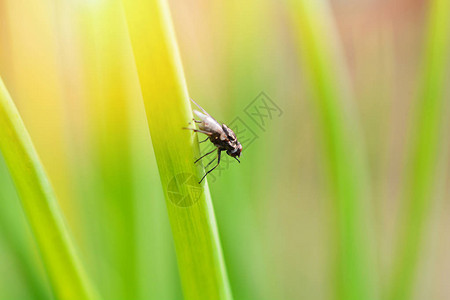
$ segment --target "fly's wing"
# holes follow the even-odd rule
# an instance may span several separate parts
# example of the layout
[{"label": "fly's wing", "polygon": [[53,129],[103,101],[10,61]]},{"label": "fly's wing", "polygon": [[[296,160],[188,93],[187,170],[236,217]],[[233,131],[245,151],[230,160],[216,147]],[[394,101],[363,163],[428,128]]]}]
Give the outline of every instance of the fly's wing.
[{"label": "fly's wing", "polygon": [[199,128],[202,130],[207,131],[212,133],[216,133],[221,135],[224,133],[222,128],[218,122],[208,114],[205,114],[194,109],[194,113],[202,122],[198,124]]},{"label": "fly's wing", "polygon": [[204,109],[191,98],[190,97],[191,102],[193,102],[202,112],[208,116],[212,117],[208,114],[210,113],[207,113],[205,109]]},{"label": "fly's wing", "polygon": [[198,116],[201,119],[202,123],[199,123],[199,129],[204,130],[212,133],[216,133],[222,135],[224,134],[222,127],[209,113],[198,104],[191,98],[189,99],[203,112],[200,112],[196,110],[194,110],[194,114]]}]

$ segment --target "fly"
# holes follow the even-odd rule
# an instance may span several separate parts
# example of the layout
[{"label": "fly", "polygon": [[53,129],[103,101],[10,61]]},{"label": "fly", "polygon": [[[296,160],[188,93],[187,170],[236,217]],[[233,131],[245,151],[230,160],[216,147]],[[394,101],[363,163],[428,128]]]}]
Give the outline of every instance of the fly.
[{"label": "fly", "polygon": [[213,163],[217,158],[217,163],[213,168],[206,172],[204,176],[200,179],[200,184],[206,176],[220,165],[221,152],[225,150],[227,154],[235,159],[240,163],[239,159],[242,151],[242,146],[237,139],[235,133],[228,127],[224,124],[220,125],[217,121],[192,99],[191,100],[201,111],[194,110],[194,114],[201,120],[192,119],[197,124],[199,129],[189,128],[184,128],[207,135],[208,137],[199,143],[205,142],[209,139],[216,148],[197,159],[194,164],[198,162],[203,158],[217,151],[217,156],[206,165],[205,169]]}]

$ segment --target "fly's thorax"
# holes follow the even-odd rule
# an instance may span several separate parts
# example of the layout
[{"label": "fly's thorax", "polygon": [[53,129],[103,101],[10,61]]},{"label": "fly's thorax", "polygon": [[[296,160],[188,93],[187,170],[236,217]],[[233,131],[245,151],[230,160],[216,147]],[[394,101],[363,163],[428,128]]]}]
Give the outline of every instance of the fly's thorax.
[{"label": "fly's thorax", "polygon": [[224,142],[222,138],[221,140],[221,134],[219,133],[213,133],[209,138],[209,139],[216,147],[220,148],[224,148]]},{"label": "fly's thorax", "polygon": [[232,151],[236,148],[238,143],[236,139],[232,140],[228,138],[226,134],[222,132],[223,133],[213,133],[209,138],[212,143],[217,147],[223,150]]},{"label": "fly's thorax", "polygon": [[235,134],[230,128],[224,124],[222,124],[223,133],[221,137],[223,141],[222,145],[223,145],[224,150],[226,150],[227,154],[234,157],[240,157],[240,155],[242,148],[241,144],[239,143]]}]

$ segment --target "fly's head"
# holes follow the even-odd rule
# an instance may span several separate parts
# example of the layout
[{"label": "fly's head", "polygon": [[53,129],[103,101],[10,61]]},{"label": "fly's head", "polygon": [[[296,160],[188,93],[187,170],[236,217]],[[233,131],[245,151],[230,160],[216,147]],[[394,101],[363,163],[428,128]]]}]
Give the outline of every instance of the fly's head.
[{"label": "fly's head", "polygon": [[242,146],[239,141],[238,141],[234,132],[224,124],[223,123],[222,127],[226,136],[224,148],[226,149],[226,153],[230,156],[234,158],[239,162],[238,158],[240,157],[242,150]]},{"label": "fly's head", "polygon": [[236,159],[241,157],[240,156],[242,151],[242,146],[237,140],[236,146],[230,151],[231,150],[227,150],[227,154],[232,157]]}]

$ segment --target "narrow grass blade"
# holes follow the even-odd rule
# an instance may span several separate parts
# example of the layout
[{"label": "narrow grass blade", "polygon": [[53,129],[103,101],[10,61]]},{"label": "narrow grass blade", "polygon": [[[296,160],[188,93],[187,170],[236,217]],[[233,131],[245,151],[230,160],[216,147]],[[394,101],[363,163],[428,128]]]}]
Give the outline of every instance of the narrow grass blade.
[{"label": "narrow grass blade", "polygon": [[54,293],[58,299],[92,299],[93,295],[89,287],[87,280],[78,262],[73,246],[72,246],[52,189],[29,136],[21,119],[1,79],[0,80],[0,148],[7,164],[21,199],[23,207],[39,247]]},{"label": "narrow grass blade", "polygon": [[319,120],[324,136],[324,148],[325,158],[324,165],[328,171],[330,182],[330,194],[334,201],[334,214],[336,224],[337,250],[337,271],[336,275],[337,291],[337,298],[349,300],[372,299],[377,299],[376,288],[377,273],[374,266],[374,238],[373,229],[370,223],[369,204],[370,190],[364,146],[352,100],[352,95],[349,85],[349,77],[346,70],[330,8],[328,2],[324,0],[311,1],[307,0],[291,1],[295,27],[298,32],[299,41],[304,69],[309,76],[311,88],[313,92]]},{"label": "narrow grass blade", "polygon": [[[12,293],[16,292],[29,294],[33,299],[46,299],[51,297],[49,286],[39,262],[34,259],[36,248],[31,242],[29,238],[29,233],[23,211],[8,170],[2,155],[0,153],[0,249],[11,253],[13,264],[17,267],[17,271],[24,286],[20,292],[3,280],[0,289],[2,293],[0,297],[7,297],[16,299],[21,296],[7,296],[10,288]],[[10,269],[1,268],[0,273],[0,277],[6,278],[11,276]]]},{"label": "narrow grass blade", "polygon": [[194,165],[195,158],[199,157],[198,140],[193,131],[183,130],[193,118],[184,76],[166,1],[154,0],[123,0],[144,102],[146,110],[148,123],[167,205],[176,251],[183,292],[186,299],[232,299],[225,268],[213,209],[207,182],[197,184],[204,173],[201,164]]},{"label": "narrow grass blade", "polygon": [[429,209],[432,202],[437,174],[437,167],[439,156],[440,139],[443,128],[444,108],[445,100],[443,94],[448,73],[448,66],[450,55],[450,0],[432,0],[428,20],[428,27],[421,75],[416,114],[413,127],[412,140],[404,192],[405,201],[404,218],[400,234],[397,252],[394,258],[393,276],[388,293],[388,299],[396,300],[409,299],[411,295],[418,261],[420,255],[421,243],[424,234],[423,230],[429,214]]}]

